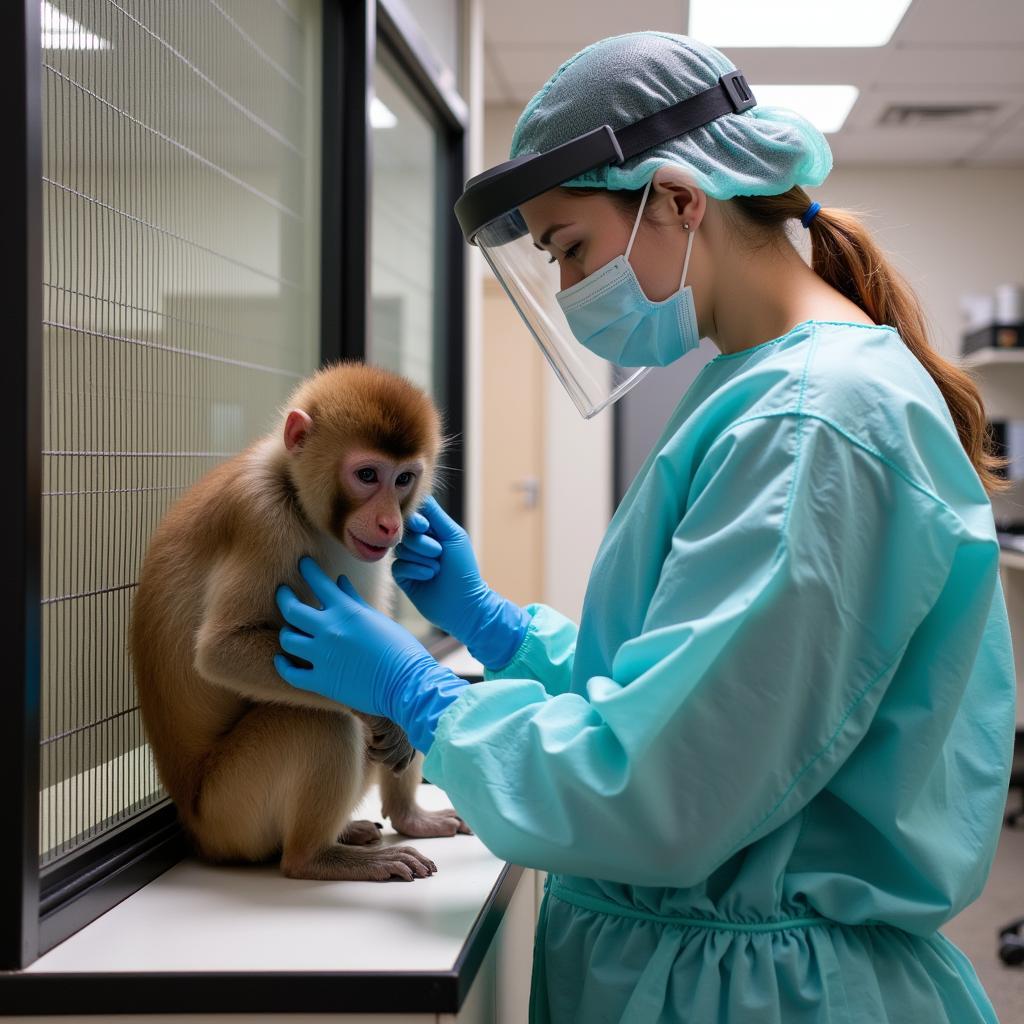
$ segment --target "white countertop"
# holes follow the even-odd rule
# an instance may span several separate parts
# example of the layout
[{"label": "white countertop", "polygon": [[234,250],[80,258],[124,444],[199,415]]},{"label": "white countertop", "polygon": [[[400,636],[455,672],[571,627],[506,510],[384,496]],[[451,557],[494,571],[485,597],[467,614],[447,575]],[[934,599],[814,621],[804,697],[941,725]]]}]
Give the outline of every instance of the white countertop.
[{"label": "white countertop", "polygon": [[460,646],[444,657],[440,659],[440,663],[452,669],[456,674],[470,678],[483,678],[484,668],[482,664],[471,656],[465,646]]},{"label": "white countertop", "polygon": [[[187,858],[32,964],[25,973],[86,972],[376,971],[401,972],[451,970],[472,927],[505,866],[474,835],[411,841],[398,836],[385,824],[384,843],[413,845],[437,863],[437,874],[410,882],[330,882],[287,879],[273,866],[215,867]],[[433,785],[421,786],[420,804],[436,809],[448,803],[446,795]],[[375,787],[356,813],[356,817],[382,820]]]}]

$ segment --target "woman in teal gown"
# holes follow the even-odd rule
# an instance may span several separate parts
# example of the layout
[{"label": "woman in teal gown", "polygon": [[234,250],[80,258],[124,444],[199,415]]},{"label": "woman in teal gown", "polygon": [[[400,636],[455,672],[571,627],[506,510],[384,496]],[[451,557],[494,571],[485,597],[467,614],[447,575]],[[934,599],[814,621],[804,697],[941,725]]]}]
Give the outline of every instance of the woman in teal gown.
[{"label": "woman in teal gown", "polygon": [[937,929],[980,894],[995,849],[1005,798],[1013,715],[1013,669],[990,506],[934,385],[892,328],[809,321],[774,340],[711,361],[695,381],[617,510],[591,572],[579,630],[555,611],[537,604],[514,660],[460,697],[442,716],[424,768],[486,844],[502,858],[551,871],[538,929],[533,992],[533,1020],[755,1024],[869,1024],[996,1020],[969,962]]},{"label": "woman in teal gown", "polygon": [[[431,501],[409,521],[394,573],[423,614],[464,641],[488,667],[484,683],[462,686],[397,627],[305,563],[303,570],[324,610],[315,612],[284,591],[282,647],[314,664],[303,671],[279,657],[284,679],[401,723],[426,757],[424,768],[486,845],[502,858],[549,872],[537,932],[531,1005],[534,1022],[647,1024],[990,1024],[997,1019],[971,965],[939,929],[981,892],[994,854],[1005,799],[1014,721],[1014,673],[988,489],[998,487],[976,391],[964,375],[928,348],[915,304],[857,222],[841,211],[810,211],[799,175],[751,187],[752,166],[703,168],[681,150],[634,162],[638,180],[585,180],[582,198],[556,190],[522,213],[536,241],[549,213],[587,224],[581,252],[550,244],[564,290],[622,251],[639,199],[628,190],[655,180],[655,214],[698,232],[693,258],[696,317],[723,353],[702,368],[616,511],[592,568],[579,627],[542,603],[519,609],[482,584],[465,533]],[[644,228],[636,238],[635,273],[646,293],[660,301],[659,260],[678,276],[683,234]],[[571,66],[623,69],[638,44],[601,43],[549,82],[527,113],[558,106],[558,83]],[[804,264],[783,231],[802,215],[811,234],[812,268]],[[612,213],[608,189],[622,189],[629,216]],[[744,249],[736,243],[760,230],[771,244]],[[721,175],[748,178],[723,195]],[[673,163],[688,171],[690,186],[671,177]]]}]

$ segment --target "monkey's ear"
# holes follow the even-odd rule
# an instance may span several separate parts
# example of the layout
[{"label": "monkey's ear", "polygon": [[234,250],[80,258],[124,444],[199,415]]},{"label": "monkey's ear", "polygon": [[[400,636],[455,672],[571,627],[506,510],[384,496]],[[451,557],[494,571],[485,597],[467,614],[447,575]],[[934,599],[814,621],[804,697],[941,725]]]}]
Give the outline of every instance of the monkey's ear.
[{"label": "monkey's ear", "polygon": [[284,428],[284,440],[287,451],[292,451],[303,444],[313,425],[313,420],[306,412],[300,409],[293,409],[288,412]]}]

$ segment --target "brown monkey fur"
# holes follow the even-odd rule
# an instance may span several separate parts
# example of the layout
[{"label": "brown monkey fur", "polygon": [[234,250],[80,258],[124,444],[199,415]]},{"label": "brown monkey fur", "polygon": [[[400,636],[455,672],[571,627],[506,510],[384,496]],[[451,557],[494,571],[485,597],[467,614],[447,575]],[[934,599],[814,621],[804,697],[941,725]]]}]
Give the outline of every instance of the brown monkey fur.
[{"label": "brown monkey fur", "polygon": [[[381,545],[390,548],[401,539],[401,522],[429,492],[442,442],[439,414],[425,393],[394,373],[356,363],[343,363],[319,371],[292,394],[286,424],[206,475],[172,507],[152,537],[143,565],[130,623],[130,642],[141,712],[160,776],[200,856],[213,861],[265,861],[279,856],[283,873],[297,878],[378,880],[421,877],[437,869],[413,847],[373,845],[381,836],[373,822],[349,820],[375,773],[380,784],[384,815],[405,835],[427,837],[469,831],[451,809],[428,813],[415,804],[421,763],[401,729],[384,719],[359,715],[328,699],[288,686],[272,666],[282,620],[275,603],[275,588],[286,582],[304,599],[315,602],[296,568],[301,555],[312,555],[330,575],[346,574],[366,601],[385,612],[392,587],[389,556],[368,562],[346,539],[346,524],[375,511],[346,485],[342,466],[349,453],[367,450],[399,466],[418,459],[420,472],[403,497],[395,486],[386,527],[397,532]],[[308,427],[297,442],[287,434],[295,421]]]}]

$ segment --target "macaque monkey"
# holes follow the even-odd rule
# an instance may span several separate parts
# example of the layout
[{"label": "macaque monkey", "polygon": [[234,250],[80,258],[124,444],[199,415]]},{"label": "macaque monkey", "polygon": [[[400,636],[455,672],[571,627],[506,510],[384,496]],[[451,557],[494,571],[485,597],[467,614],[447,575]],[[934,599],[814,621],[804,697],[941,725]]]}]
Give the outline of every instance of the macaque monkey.
[{"label": "macaque monkey", "polygon": [[401,835],[416,837],[447,836],[470,831],[452,809],[428,812],[416,805],[421,760],[400,728],[386,719],[359,714],[321,696],[293,688],[278,676],[273,664],[282,620],[275,603],[275,588],[285,582],[306,600],[316,603],[296,567],[301,555],[310,554],[332,575],[346,574],[365,601],[386,612],[391,588],[390,551],[402,538],[404,520],[430,492],[442,441],[439,414],[427,395],[403,378],[378,368],[347,362],[322,370],[296,389],[280,428],[210,472],[173,505],[153,536],[143,564],[130,624],[130,642],[142,715],[161,778],[199,855],[214,862],[263,861],[279,857],[284,875],[303,879],[412,880],[437,870],[431,861],[410,846],[383,846],[375,823],[349,819],[375,773],[380,783],[383,813]]}]

